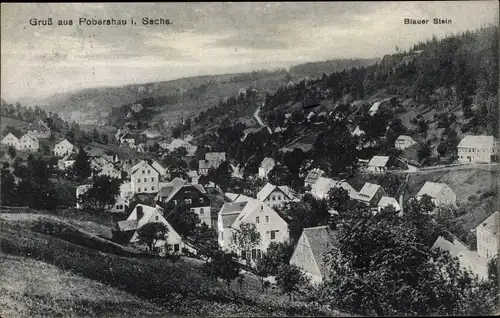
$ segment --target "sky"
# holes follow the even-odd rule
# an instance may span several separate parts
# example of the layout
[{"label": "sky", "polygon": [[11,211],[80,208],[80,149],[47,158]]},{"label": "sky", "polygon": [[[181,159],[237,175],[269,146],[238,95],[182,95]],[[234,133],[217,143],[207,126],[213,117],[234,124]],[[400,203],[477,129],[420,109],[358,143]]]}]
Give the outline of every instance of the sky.
[{"label": "sky", "polygon": [[[301,63],[340,58],[372,58],[394,53],[396,46],[406,50],[419,41],[428,39],[435,35],[439,38],[466,30],[472,30],[491,23],[498,24],[498,1],[446,1],[442,2],[357,2],[191,3],[69,3],[45,3],[41,4],[1,3],[1,96],[10,102],[28,96],[32,98],[89,87],[114,86],[152,82],[201,75],[244,72],[256,70],[284,68]],[[78,25],[79,17],[91,19],[127,19],[126,26],[96,26]],[[170,19],[173,25],[141,25],[142,17]],[[404,25],[404,18],[431,20],[428,25]],[[29,21],[33,19],[52,19],[52,26],[32,26]],[[432,24],[432,18],[452,19],[453,24]],[[57,20],[73,20],[73,26],[57,26]],[[132,17],[137,25],[129,24]]]}]

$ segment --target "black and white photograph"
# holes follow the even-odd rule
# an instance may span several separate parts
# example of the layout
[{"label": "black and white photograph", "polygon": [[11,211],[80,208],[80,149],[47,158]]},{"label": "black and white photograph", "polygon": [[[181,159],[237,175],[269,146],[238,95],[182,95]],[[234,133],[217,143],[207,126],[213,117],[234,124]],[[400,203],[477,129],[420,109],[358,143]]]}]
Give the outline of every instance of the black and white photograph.
[{"label": "black and white photograph", "polygon": [[500,256],[499,29],[499,1],[265,2],[1,3],[0,206],[0,318],[33,317],[211,317],[500,316]]}]

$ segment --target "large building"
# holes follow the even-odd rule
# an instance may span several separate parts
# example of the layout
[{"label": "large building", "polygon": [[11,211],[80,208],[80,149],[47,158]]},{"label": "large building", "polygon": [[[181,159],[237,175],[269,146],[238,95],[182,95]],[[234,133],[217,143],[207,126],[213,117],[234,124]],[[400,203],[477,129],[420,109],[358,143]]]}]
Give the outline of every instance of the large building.
[{"label": "large building", "polygon": [[310,278],[313,283],[321,283],[327,273],[328,268],[325,259],[325,255],[328,250],[335,242],[335,232],[327,226],[316,226],[318,227],[304,228],[290,260],[290,264],[296,265]]},{"label": "large building", "polygon": [[66,139],[64,139],[56,144],[53,151],[55,156],[59,157],[63,157],[74,152],[74,146]]},{"label": "large building", "polygon": [[19,150],[32,152],[36,152],[39,148],[39,142],[38,138],[33,135],[28,134],[24,134],[19,141],[17,150],[18,149]]},{"label": "large building", "polygon": [[[218,240],[221,247],[226,250],[235,252],[243,258],[255,260],[263,255],[267,250],[271,242],[285,242],[289,237],[288,225],[277,212],[261,201],[255,199],[251,199],[247,201],[233,202],[225,203],[219,212],[218,217]],[[232,238],[233,233],[244,223],[249,223],[254,224],[261,237],[260,244],[250,251],[243,251],[233,243]]]},{"label": "large building", "polygon": [[286,186],[277,186],[267,183],[257,194],[257,199],[263,202],[269,206],[273,208],[281,207],[285,202],[295,201],[299,201],[297,195],[290,187]]},{"label": "large building", "polygon": [[132,191],[134,193],[157,193],[159,190],[159,184],[160,174],[154,167],[148,164],[144,159],[137,164],[132,167],[130,171]]},{"label": "large building", "polygon": [[477,252],[482,256],[488,259],[490,259],[498,255],[499,249],[500,248],[499,241],[499,224],[500,212],[495,212],[480,224],[476,227],[477,247]]},{"label": "large building", "polygon": [[9,132],[1,141],[2,144],[13,147],[17,149],[20,141],[15,135]]},{"label": "large building", "polygon": [[498,140],[492,136],[476,136],[466,135],[460,142],[457,147],[458,157],[458,161],[461,163],[485,163],[498,162],[500,154],[500,149]]},{"label": "large building", "polygon": [[405,149],[412,146],[418,143],[409,136],[405,135],[401,135],[396,139],[395,144],[395,148],[401,150]]}]

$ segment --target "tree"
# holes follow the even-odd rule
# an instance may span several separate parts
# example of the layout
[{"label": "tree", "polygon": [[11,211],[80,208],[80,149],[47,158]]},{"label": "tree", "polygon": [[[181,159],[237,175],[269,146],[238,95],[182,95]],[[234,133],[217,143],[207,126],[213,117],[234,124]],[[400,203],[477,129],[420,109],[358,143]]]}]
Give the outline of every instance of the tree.
[{"label": "tree", "polygon": [[231,243],[237,248],[241,251],[242,258],[246,259],[245,254],[249,253],[252,249],[259,245],[261,241],[261,237],[254,223],[241,223],[239,228],[233,230],[231,239]]},{"label": "tree", "polygon": [[236,260],[236,254],[232,253],[228,253],[221,250],[217,250],[213,255],[209,261],[203,264],[202,268],[202,272],[214,279],[220,278],[226,281],[229,286],[231,281],[235,279],[239,276],[240,268],[240,264]]},{"label": "tree", "polygon": [[86,152],[85,151],[82,145],[80,145],[78,153],[76,156],[75,161],[73,168],[73,173],[75,177],[78,181],[82,181],[87,179],[88,178],[92,175],[92,171],[90,163],[90,158]]},{"label": "tree", "polygon": [[13,159],[16,157],[17,153],[16,149],[14,147],[10,146],[9,145],[8,152],[9,156]]},{"label": "tree", "polygon": [[201,222],[199,216],[194,212],[182,205],[177,205],[175,206],[171,206],[165,207],[165,217],[167,220],[177,232],[180,235],[184,237],[191,237],[195,231],[196,227]]},{"label": "tree", "polygon": [[150,254],[154,254],[154,248],[158,242],[158,241],[163,240],[167,240],[168,233],[169,229],[164,223],[158,222],[153,222],[151,223],[147,223],[141,227],[137,230],[137,234],[138,242],[142,244],[146,244],[148,248]]},{"label": "tree", "polygon": [[220,249],[217,239],[217,232],[204,223],[201,224],[194,229],[192,237],[195,245],[199,246],[198,253],[204,256],[208,259],[214,255],[214,253]]},{"label": "tree", "polygon": [[301,287],[306,284],[307,280],[305,276],[299,268],[295,265],[290,265],[286,264],[279,267],[277,272],[276,279],[277,286],[281,289],[282,293],[289,295],[290,302],[292,299],[292,295],[300,291]]},{"label": "tree", "polygon": [[14,177],[10,171],[8,163],[4,162],[1,171],[0,177],[1,187],[1,192],[0,190],[1,195],[0,199],[3,206],[13,206],[17,204],[18,198],[17,188]]},{"label": "tree", "polygon": [[284,242],[271,242],[268,248],[266,253],[263,257],[266,263],[269,267],[269,275],[276,275],[279,267],[284,264],[288,264],[293,254],[295,248],[295,244],[291,241],[288,240]]},{"label": "tree", "polygon": [[271,273],[272,269],[272,265],[271,258],[267,257],[262,257],[257,260],[255,267],[255,272],[261,284],[261,288],[262,292],[264,292],[266,284],[266,280],[265,280]]},{"label": "tree", "polygon": [[103,209],[107,206],[114,205],[115,202],[120,193],[120,187],[122,182],[120,179],[112,178],[106,175],[97,176],[97,175],[93,177],[92,184],[91,188],[83,194],[82,194],[80,198],[77,198],[82,205],[93,208]]},{"label": "tree", "polygon": [[427,142],[419,144],[417,151],[417,157],[420,162],[421,162],[428,158],[431,154],[431,150],[430,145]]},{"label": "tree", "polygon": [[340,187],[334,187],[329,190],[327,199],[328,201],[329,207],[340,213],[346,212],[347,209],[347,205],[350,199],[349,193],[344,189]]}]

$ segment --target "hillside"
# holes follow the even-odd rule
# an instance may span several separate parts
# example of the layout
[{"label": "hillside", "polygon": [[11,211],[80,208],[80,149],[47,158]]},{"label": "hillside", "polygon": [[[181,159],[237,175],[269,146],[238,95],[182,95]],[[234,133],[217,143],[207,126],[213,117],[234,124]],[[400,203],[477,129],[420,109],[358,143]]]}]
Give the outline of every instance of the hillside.
[{"label": "hillside", "polygon": [[318,77],[324,72],[340,71],[346,68],[370,65],[378,61],[377,59],[350,59],[300,64],[292,67],[288,73],[284,70],[250,72],[252,73],[212,75],[192,77],[153,83],[137,84],[118,87],[105,87],[91,88],[54,95],[30,103],[44,105],[45,110],[59,113],[62,118],[68,119],[87,124],[105,124],[104,118],[112,114],[112,109],[125,105],[154,101],[158,117],[174,123],[180,115],[182,110],[184,115],[196,114],[200,111],[216,104],[220,100],[229,96],[237,96],[242,89],[255,88],[264,95],[267,92],[272,92],[289,81],[307,77]]}]

